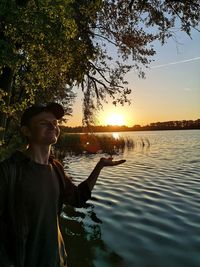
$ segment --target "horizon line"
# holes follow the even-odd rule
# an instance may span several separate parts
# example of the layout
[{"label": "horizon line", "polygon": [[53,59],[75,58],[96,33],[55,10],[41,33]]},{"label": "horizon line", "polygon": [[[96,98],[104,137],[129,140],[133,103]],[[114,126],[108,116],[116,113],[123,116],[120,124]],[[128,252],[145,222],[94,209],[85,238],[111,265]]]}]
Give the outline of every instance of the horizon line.
[{"label": "horizon line", "polygon": [[[106,125],[91,125],[91,127],[126,127],[131,128],[137,126],[139,126],[144,127],[149,125],[153,123],[160,123],[175,122],[180,121],[178,122],[185,121],[192,121],[194,122],[200,120],[200,118],[196,118],[198,119],[190,119],[174,120],[160,121],[152,122],[145,124],[136,124],[131,126],[125,125],[108,125],[110,124]],[[88,127],[83,125],[73,126],[65,125],[61,125],[61,126],[74,128],[83,127]]]}]

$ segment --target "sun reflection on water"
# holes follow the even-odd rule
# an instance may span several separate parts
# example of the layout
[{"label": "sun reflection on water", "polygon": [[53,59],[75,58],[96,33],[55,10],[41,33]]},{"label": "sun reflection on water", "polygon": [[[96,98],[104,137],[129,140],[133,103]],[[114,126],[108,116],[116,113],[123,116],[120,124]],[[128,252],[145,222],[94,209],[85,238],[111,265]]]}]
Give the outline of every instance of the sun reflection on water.
[{"label": "sun reflection on water", "polygon": [[117,139],[121,138],[120,137],[119,133],[114,133],[116,132],[112,133],[113,138]]}]

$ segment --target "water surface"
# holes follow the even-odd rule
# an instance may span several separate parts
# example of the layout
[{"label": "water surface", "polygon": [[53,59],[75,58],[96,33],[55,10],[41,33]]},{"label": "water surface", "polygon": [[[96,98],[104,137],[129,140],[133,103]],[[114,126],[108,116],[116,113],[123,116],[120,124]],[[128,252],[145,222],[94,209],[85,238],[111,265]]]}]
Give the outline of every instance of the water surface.
[{"label": "water surface", "polygon": [[[120,155],[115,156],[115,159],[124,158],[128,161],[122,165],[103,169],[92,194],[93,198],[88,203],[85,208],[75,209],[68,207],[63,210],[62,227],[64,231],[64,236],[69,256],[69,267],[165,267],[200,267],[200,130],[186,130],[184,131],[159,131],[118,133],[121,135],[131,137],[136,142],[133,150],[126,151]],[[86,179],[102,155],[90,155],[92,156],[68,157],[64,160],[66,171],[74,180],[76,184]],[[141,140],[145,143],[143,147]]]}]

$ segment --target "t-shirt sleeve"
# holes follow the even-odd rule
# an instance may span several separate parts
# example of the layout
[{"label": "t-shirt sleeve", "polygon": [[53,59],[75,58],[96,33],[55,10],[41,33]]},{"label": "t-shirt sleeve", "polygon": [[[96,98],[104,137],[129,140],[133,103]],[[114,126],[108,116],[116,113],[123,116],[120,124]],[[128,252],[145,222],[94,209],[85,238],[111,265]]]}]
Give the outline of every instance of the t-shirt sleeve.
[{"label": "t-shirt sleeve", "polygon": [[77,186],[65,175],[65,181],[64,198],[64,202],[65,204],[69,204],[76,207],[80,207],[84,206],[87,200],[91,198],[91,192],[86,181],[84,181]]}]

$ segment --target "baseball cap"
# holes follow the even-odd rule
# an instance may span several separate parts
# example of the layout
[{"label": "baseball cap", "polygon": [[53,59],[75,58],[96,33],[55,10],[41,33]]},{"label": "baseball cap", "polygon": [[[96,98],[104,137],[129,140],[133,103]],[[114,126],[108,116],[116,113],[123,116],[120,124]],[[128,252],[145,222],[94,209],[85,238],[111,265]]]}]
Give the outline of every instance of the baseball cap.
[{"label": "baseball cap", "polygon": [[63,106],[57,103],[51,102],[52,103],[42,104],[37,104],[33,105],[25,110],[23,114],[22,113],[21,122],[21,126],[29,125],[27,124],[29,123],[31,118],[37,115],[42,112],[49,112],[53,113],[57,120],[61,119],[64,115],[64,111]]}]

